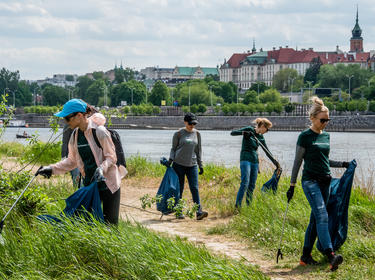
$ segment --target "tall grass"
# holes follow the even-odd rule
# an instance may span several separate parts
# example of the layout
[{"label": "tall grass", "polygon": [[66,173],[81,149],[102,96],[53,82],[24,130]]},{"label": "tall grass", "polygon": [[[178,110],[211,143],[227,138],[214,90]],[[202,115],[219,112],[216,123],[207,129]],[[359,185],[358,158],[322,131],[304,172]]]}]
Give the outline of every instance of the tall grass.
[{"label": "tall grass", "polygon": [[[263,248],[265,255],[274,261],[282,230],[283,215],[286,208],[286,192],[289,187],[290,177],[283,175],[280,180],[277,194],[269,193],[261,193],[260,188],[272,175],[272,170],[264,170],[259,174],[251,205],[247,207],[244,200],[242,210],[238,215],[234,215],[234,207],[236,195],[240,184],[240,168],[229,168],[212,164],[207,164],[203,175],[199,178],[199,190],[203,207],[211,214],[216,214],[223,217],[233,216],[230,223],[219,225],[209,230],[210,234],[227,234],[239,236],[247,241],[248,246],[252,247]],[[375,254],[375,208],[374,197],[368,190],[367,186],[359,186],[357,180],[352,192],[349,209],[349,224],[348,237],[340,252],[344,257],[344,263],[335,274],[326,274],[327,269],[326,260],[315,248],[312,255],[323,264],[314,269],[308,268],[305,273],[312,273],[313,278],[342,279],[375,279],[375,268],[374,264]],[[289,206],[283,239],[282,251],[287,259],[281,263],[289,266],[296,266],[302,250],[305,230],[309,222],[310,208],[302,189],[298,183],[294,197]],[[137,175],[145,177],[154,175],[146,169]],[[300,269],[302,274],[305,269]]]},{"label": "tall grass", "polygon": [[28,223],[18,216],[17,227],[13,230],[6,230],[4,236],[5,242],[4,246],[0,246],[0,278],[9,279],[268,279],[254,268],[242,262],[238,262],[212,256],[204,247],[197,247],[179,238],[171,239],[163,237],[149,231],[141,226],[133,226],[126,222],[121,222],[118,228],[108,227],[102,224],[73,223],[69,222],[61,226],[55,226],[40,222]]}]

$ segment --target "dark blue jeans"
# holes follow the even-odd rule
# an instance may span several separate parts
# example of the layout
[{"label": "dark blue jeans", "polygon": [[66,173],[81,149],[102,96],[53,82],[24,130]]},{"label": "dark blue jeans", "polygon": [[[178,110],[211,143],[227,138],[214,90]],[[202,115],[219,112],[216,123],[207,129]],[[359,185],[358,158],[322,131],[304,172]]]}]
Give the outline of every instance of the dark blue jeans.
[{"label": "dark blue jeans", "polygon": [[318,236],[321,244],[324,250],[332,249],[332,245],[328,227],[328,215],[326,205],[328,202],[330,194],[330,186],[321,186],[315,181],[302,181],[302,187],[308,201],[311,207],[310,221],[305,233],[304,247],[312,250],[317,236]]},{"label": "dark blue jeans", "polygon": [[185,176],[186,175],[191,193],[192,194],[193,202],[198,205],[199,205],[198,211],[197,212],[198,214],[202,212],[200,201],[198,186],[198,169],[197,165],[190,167],[183,166],[178,164],[174,162],[173,164],[173,168],[177,175],[178,175],[180,188],[180,200],[182,197],[184,188]]},{"label": "dark blue jeans", "polygon": [[241,182],[239,190],[237,194],[236,203],[236,207],[240,207],[245,193],[246,191],[246,201],[247,205],[249,205],[252,199],[253,192],[255,188],[255,184],[257,179],[258,171],[258,163],[252,163],[248,161],[240,161],[241,178]]}]

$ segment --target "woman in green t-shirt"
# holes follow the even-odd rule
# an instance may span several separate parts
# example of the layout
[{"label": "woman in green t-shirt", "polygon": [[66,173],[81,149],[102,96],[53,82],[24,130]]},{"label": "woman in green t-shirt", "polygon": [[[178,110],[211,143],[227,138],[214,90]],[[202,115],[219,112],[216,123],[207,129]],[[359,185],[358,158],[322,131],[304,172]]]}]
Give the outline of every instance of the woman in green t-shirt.
[{"label": "woman in green t-shirt", "polygon": [[343,162],[333,161],[329,159],[330,145],[330,135],[324,130],[330,120],[328,107],[324,106],[323,101],[317,97],[312,97],[313,104],[309,112],[311,124],[310,128],[301,132],[298,138],[295,158],[291,178],[290,187],[287,193],[288,203],[292,199],[299,169],[303,159],[304,163],[304,167],[302,175],[302,188],[311,207],[310,221],[306,230],[303,251],[300,261],[300,265],[318,264],[312,257],[311,254],[317,235],[330,264],[331,270],[336,270],[343,261],[343,257],[334,253],[332,244],[328,228],[328,215],[326,207],[330,194],[330,186],[331,176],[330,167],[348,167],[349,162]]},{"label": "woman in green t-shirt", "polygon": [[[253,192],[255,188],[255,184],[257,179],[259,163],[257,150],[259,145],[258,141],[264,145],[268,150],[265,140],[263,136],[272,127],[272,123],[266,118],[257,118],[254,122],[256,125],[256,127],[248,126],[237,130],[233,130],[231,133],[232,136],[236,136],[243,135],[241,152],[240,156],[241,183],[237,195],[235,207],[237,208],[241,207],[243,197],[246,191],[246,202],[248,206],[252,199]],[[254,135],[258,140],[259,141],[254,140]],[[267,153],[266,153],[269,158],[273,161]]]}]

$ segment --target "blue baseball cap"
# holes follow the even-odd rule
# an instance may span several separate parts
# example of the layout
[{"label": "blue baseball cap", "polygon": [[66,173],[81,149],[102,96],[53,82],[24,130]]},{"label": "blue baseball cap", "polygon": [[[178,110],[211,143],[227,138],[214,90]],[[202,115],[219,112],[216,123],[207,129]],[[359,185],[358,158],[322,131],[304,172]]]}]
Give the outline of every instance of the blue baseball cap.
[{"label": "blue baseball cap", "polygon": [[82,112],[86,112],[87,104],[83,100],[79,99],[71,99],[63,105],[63,110],[55,114],[53,114],[57,117],[65,117],[73,113]]}]

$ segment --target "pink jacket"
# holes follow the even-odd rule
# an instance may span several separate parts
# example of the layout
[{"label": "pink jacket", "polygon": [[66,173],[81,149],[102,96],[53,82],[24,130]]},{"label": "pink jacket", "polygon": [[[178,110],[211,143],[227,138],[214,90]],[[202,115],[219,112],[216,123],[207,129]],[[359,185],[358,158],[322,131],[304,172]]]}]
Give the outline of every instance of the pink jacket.
[{"label": "pink jacket", "polygon": [[[124,178],[127,172],[124,166],[117,167],[116,163],[117,159],[114,145],[109,132],[104,126],[106,119],[101,113],[96,113],[88,118],[88,126],[84,134],[93,153],[97,166],[102,167],[104,176],[106,179],[106,185],[112,193],[116,192],[120,187],[121,179]],[[85,176],[83,162],[79,154],[77,146],[77,139],[78,135],[77,130],[80,128],[76,128],[73,132],[68,145],[69,152],[68,157],[55,164],[51,165],[53,174],[63,174],[78,167],[82,175]],[[96,129],[96,135],[103,149],[99,148],[96,143],[92,133],[92,128]]]}]

